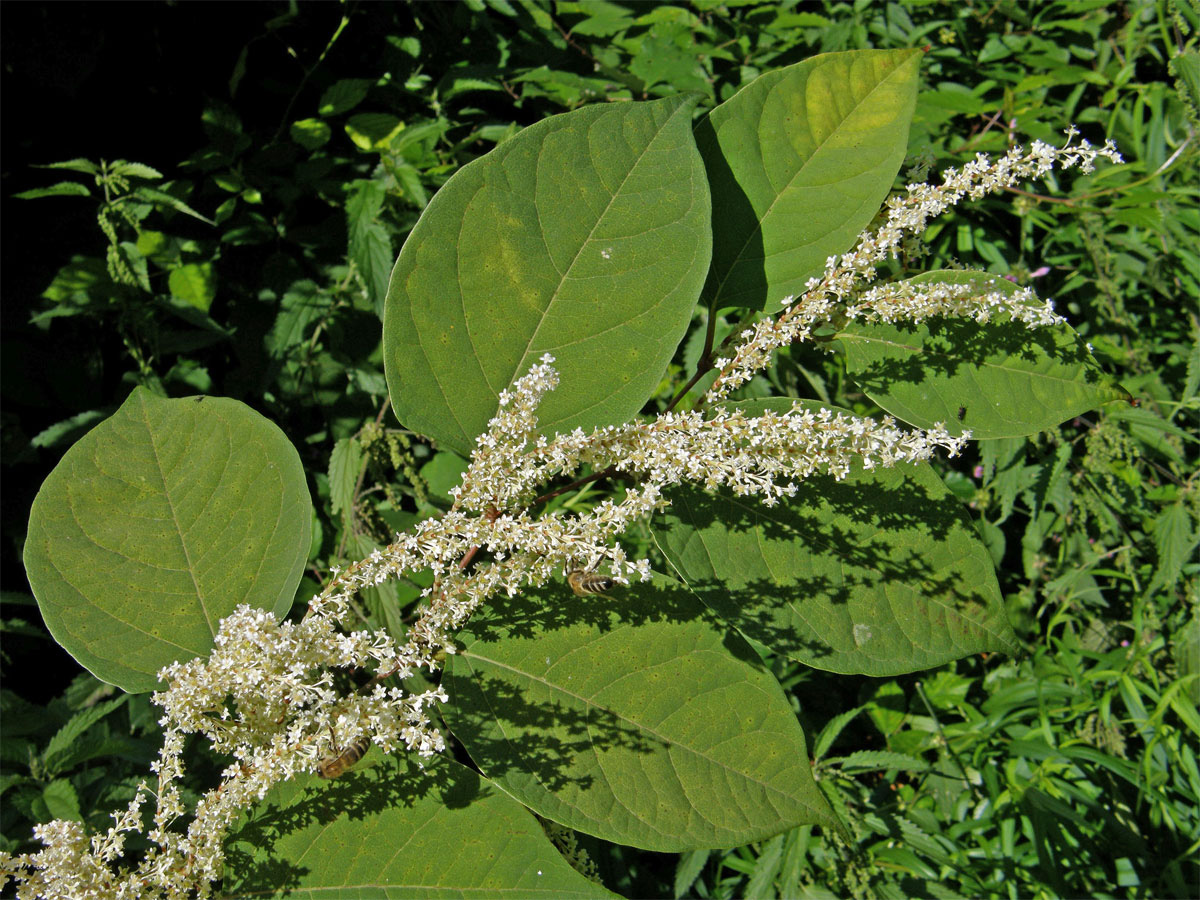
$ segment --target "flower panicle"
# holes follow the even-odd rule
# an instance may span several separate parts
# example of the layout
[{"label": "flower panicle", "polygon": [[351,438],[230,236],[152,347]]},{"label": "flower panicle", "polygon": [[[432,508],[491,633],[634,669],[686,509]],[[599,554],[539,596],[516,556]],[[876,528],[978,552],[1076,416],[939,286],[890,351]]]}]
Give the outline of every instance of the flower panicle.
[{"label": "flower panicle", "polygon": [[869,321],[920,321],[935,315],[968,316],[984,322],[999,312],[1032,328],[1066,321],[1054,313],[1052,303],[1038,303],[1031,292],[1010,295],[996,291],[982,291],[977,287],[907,283],[865,290],[877,277],[877,265],[898,255],[906,239],[924,233],[929,221],[965,199],[978,199],[1045,175],[1056,166],[1091,172],[1102,157],[1116,164],[1123,161],[1111,140],[1097,149],[1084,140],[1073,143],[1079,132],[1072,126],[1066,131],[1067,143],[1061,148],[1035,140],[1028,152],[1017,146],[995,161],[981,153],[961,168],[947,169],[940,184],[909,183],[906,194],[887,200],[885,220],[876,230],[864,232],[851,252],[828,258],[822,276],[809,279],[802,295],[785,297],[777,316],[761,320],[740,334],[741,340],[730,356],[715,361],[719,373],[703,398],[708,403],[719,402],[769,364],[771,353],[781,346],[810,339],[816,328],[857,318]]},{"label": "flower panicle", "polygon": [[[784,299],[781,313],[745,329],[706,396],[711,414],[667,412],[652,420],[546,437],[537,435],[537,408],[559,380],[548,353],[499,397],[499,409],[478,443],[450,510],[438,519],[425,520],[384,548],[338,572],[299,622],[279,622],[267,611],[241,606],[223,620],[209,657],[170,665],[159,676],[169,687],[153,696],[163,710],[164,742],[156,763],[157,790],[143,783],[107,832],[88,838],[80,824],[58,820],[36,828],[44,849],[17,857],[0,851],[0,886],[17,879],[17,896],[78,899],[207,897],[224,870],[223,838],[241,811],[261,800],[273,785],[314,768],[325,756],[367,737],[388,753],[403,746],[423,757],[444,751],[445,742],[427,713],[448,698],[440,688],[414,694],[383,681],[435,669],[455,650],[453,635],[488,598],[541,585],[570,568],[604,566],[618,582],[651,577],[648,559],[631,559],[615,540],[636,522],[667,506],[663,491],[684,482],[759,498],[768,507],[795,493],[799,481],[819,471],[844,479],[852,470],[926,459],[939,448],[956,455],[969,435],[954,437],[941,423],[923,431],[796,403],[787,409],[751,415],[720,401],[769,363],[771,351],[835,320],[918,321],[932,315],[970,316],[980,322],[1000,313],[1033,327],[1062,321],[1028,292],[989,291],[977,286],[909,284],[865,289],[878,263],[896,251],[905,235],[922,232],[928,219],[965,197],[979,197],[1048,171],[1056,163],[1089,171],[1099,157],[1121,161],[1110,143],[1097,150],[1084,142],[1059,149],[1037,142],[1027,155],[1016,149],[995,163],[981,157],[946,173],[941,186],[910,185],[907,196],[889,203],[885,225],[861,237],[853,251],[828,261],[823,277],[810,280],[803,295]],[[402,646],[386,634],[345,628],[356,592],[426,568],[434,574],[420,615]],[[640,480],[622,496],[570,517],[557,512],[534,517],[523,507],[535,488],[586,465],[626,473]],[[218,786],[197,801],[185,829],[178,823],[189,813],[181,791],[184,737],[202,733],[216,750],[234,757]],[[122,866],[126,834],[143,831],[142,809],[153,795],[155,802],[150,848],[135,866]],[[339,686],[338,671],[372,673],[368,685],[349,692]],[[463,562],[482,546],[492,558],[468,571]]]}]

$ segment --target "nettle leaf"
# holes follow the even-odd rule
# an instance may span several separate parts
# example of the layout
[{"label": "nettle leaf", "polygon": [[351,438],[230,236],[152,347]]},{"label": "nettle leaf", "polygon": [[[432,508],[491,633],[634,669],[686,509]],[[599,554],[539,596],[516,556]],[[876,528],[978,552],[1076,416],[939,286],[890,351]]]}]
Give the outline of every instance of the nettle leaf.
[{"label": "nettle leaf", "polygon": [[332,297],[311,280],[303,279],[294,282],[280,300],[278,311],[271,329],[264,339],[264,344],[273,362],[277,362],[298,351],[310,338],[310,327],[323,317],[328,315],[333,305]]},{"label": "nettle leaf", "polygon": [[344,511],[348,513],[352,510],[355,490],[362,467],[364,455],[360,442],[355,437],[341,438],[335,445],[331,454],[328,474],[331,510],[335,515]]},{"label": "nettle leaf", "polygon": [[342,114],[355,107],[365,99],[367,94],[374,82],[368,79],[342,79],[330,86],[322,95],[318,104],[318,115],[325,117],[330,117]]},{"label": "nettle leaf", "polygon": [[42,756],[44,766],[51,775],[67,769],[67,761],[78,752],[74,745],[92,726],[125,703],[129,696],[123,696],[107,702],[95,704],[80,711],[55,733],[46,746]]},{"label": "nettle leaf", "polygon": [[77,792],[73,784],[68,779],[56,779],[45,784],[42,790],[41,799],[49,816],[53,818],[79,822],[83,822],[83,816],[81,811]]},{"label": "nettle leaf", "polygon": [[121,160],[115,160],[109,170],[116,175],[152,180],[159,180],[163,178],[162,173],[150,166],[140,163]]},{"label": "nettle leaf", "polygon": [[89,160],[80,158],[48,164],[33,165],[32,168],[63,169],[94,175],[99,174],[100,170],[98,166]]},{"label": "nettle leaf", "polygon": [[317,118],[305,118],[294,122],[290,125],[289,132],[291,139],[307,150],[313,151],[326,144],[331,139],[332,131],[328,124]]},{"label": "nettle leaf", "polygon": [[282,896],[305,898],[476,898],[482,900],[498,897],[599,898],[616,896],[576,872],[552,845],[536,820],[515,801],[470,770],[446,758],[436,757],[420,768],[414,758],[383,757],[375,750],[350,772],[333,782],[304,776],[279,784],[232,830],[227,842],[223,897]]},{"label": "nettle leaf", "polygon": [[874,216],[890,190],[906,152],[909,126],[914,111],[921,50],[865,50],[821,55],[759,77],[709,114],[695,129],[712,188],[714,258],[703,297],[714,308],[734,306],[776,310],[784,296],[802,294],[806,281],[823,271],[827,257],[846,251]]},{"label": "nettle leaf", "polygon": [[50,633],[78,662],[98,677],[133,693],[159,688],[156,672],[167,663],[208,654],[220,619],[244,602],[282,616],[290,606],[308,554],[312,513],[303,468],[295,448],[275,425],[236,400],[206,397],[166,400],[137,387],[119,410],[72,446],[39,490],[31,512],[23,559],[33,590]]},{"label": "nettle leaf", "polygon": [[168,280],[169,287],[172,295],[203,312],[208,313],[216,293],[216,278],[213,265],[209,262],[184,264],[171,270]]},{"label": "nettle leaf", "polygon": [[384,317],[385,366],[392,403],[402,423],[466,456],[497,409],[497,396],[547,352],[555,355],[561,382],[537,410],[544,434],[624,422],[636,414],[656,387],[687,326],[707,269],[711,250],[709,194],[704,169],[690,132],[696,96],[648,102],[595,105],[540,121],[456,173],[434,197],[402,249],[391,278]]},{"label": "nettle leaf", "polygon": [[603,597],[575,598],[565,586],[492,601],[460,634],[461,650],[450,658],[444,685],[451,701],[441,707],[451,729],[486,775],[541,816],[611,841],[650,850],[671,851],[736,846],[810,822],[836,827],[832,812],[813,780],[803,733],[779,685],[747,644],[701,607],[689,590],[661,575],[653,583],[618,589]]},{"label": "nettle leaf", "polygon": [[357,181],[350,193],[346,206],[349,250],[349,254],[361,274],[377,313],[382,315],[393,261],[391,241],[387,230],[378,220],[387,193],[381,184],[369,181]]},{"label": "nettle leaf", "polygon": [[[1007,621],[992,563],[964,510],[927,463],[855,472],[840,482],[827,475],[801,481],[797,495],[768,508],[753,497],[713,496],[692,489],[673,492],[671,509],[655,530],[656,542],[692,590],[710,607],[748,637],[805,664],[828,671],[881,676],[924,670],[979,651],[1014,651],[1016,639]],[[788,411],[793,400],[778,398],[737,404],[749,415]]]},{"label": "nettle leaf", "polygon": [[[1042,431],[1102,404],[1130,396],[1095,361],[1082,337],[1065,325],[1032,329],[1013,321],[994,321],[984,324],[961,318],[938,317],[921,324],[894,325],[850,323],[836,335],[845,350],[848,373],[873,401],[900,420],[925,429],[941,421],[956,435],[969,429],[975,439],[1027,436]],[[982,272],[944,270],[926,273],[911,280],[915,283],[978,284],[980,293],[1001,292],[1011,294],[1020,289],[1013,283]]]},{"label": "nettle leaf", "polygon": [[30,190],[14,194],[15,199],[35,199],[53,196],[90,196],[90,190],[86,186],[76,182],[59,182],[50,186]]}]

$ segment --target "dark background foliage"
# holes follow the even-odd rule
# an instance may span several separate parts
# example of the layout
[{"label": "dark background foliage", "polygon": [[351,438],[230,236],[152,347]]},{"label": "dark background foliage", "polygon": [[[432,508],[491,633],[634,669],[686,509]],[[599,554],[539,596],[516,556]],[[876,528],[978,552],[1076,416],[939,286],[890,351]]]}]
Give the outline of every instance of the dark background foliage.
[{"label": "dark background foliage", "polygon": [[[1067,177],[960,210],[934,227],[896,274],[961,262],[1037,286],[1094,345],[1098,359],[1140,400],[1139,408],[1104,408],[1033,439],[989,442],[943,468],[947,484],[970,508],[997,563],[1011,618],[1030,651],[1024,659],[968,659],[939,671],[894,679],[842,678],[771,659],[813,741],[818,773],[857,828],[854,852],[807,828],[736,850],[664,858],[585,840],[612,888],[632,896],[791,896],[812,887],[844,896],[1007,895],[1181,896],[1200,892],[1193,852],[1200,837],[1196,587],[1197,236],[1195,106],[1185,89],[1198,19],[1194,3],[1011,2],[588,4],[473,2],[466,3],[4,4],[2,11],[0,341],[2,671],[0,769],[4,848],[28,848],[30,823],[67,815],[102,828],[154,751],[154,713],[144,696],[101,708],[109,693],[47,638],[20,564],[28,510],[38,486],[71,444],[141,384],[172,397],[204,393],[237,397],[276,421],[301,450],[319,515],[306,591],[333,565],[367,552],[392,531],[436,511],[460,464],[404,432],[383,405],[377,287],[427,200],[455,169],[526,125],[584,104],[702,91],[708,109],[760,73],[822,52],[867,47],[929,47],[909,154],[933,151],[935,170],[1037,138],[1056,142],[1071,121],[1095,144],[1113,136],[1130,165],[1089,178]],[[103,196],[90,177],[32,167],[76,158],[139,161],[164,175],[151,183],[211,222],[161,202],[134,200],[102,230]],[[746,390],[824,398],[864,413],[878,412],[828,357],[798,350],[782,353],[773,375]],[[368,623],[391,628],[411,614],[412,585],[367,600]],[[330,457],[353,450],[364,474],[353,494],[339,495]],[[41,748],[71,726],[94,751],[48,757]],[[685,346],[647,411],[660,408],[689,375]],[[22,199],[15,195],[74,178],[93,195]],[[213,282],[189,303],[176,296],[179,273],[212,272]],[[114,245],[133,275],[124,279],[105,260]],[[61,274],[69,266],[95,279],[81,286]],[[922,760],[928,772],[906,771],[902,756]],[[854,757],[865,748],[893,756]]]}]

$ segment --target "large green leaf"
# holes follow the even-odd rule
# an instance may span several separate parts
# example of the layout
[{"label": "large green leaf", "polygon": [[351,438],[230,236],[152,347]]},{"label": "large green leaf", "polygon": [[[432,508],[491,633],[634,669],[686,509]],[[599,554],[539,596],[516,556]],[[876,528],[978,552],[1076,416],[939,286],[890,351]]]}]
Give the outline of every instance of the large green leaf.
[{"label": "large green leaf", "polygon": [[[848,372],[871,399],[897,418],[923,429],[941,421],[956,435],[969,429],[975,439],[1024,436],[1042,431],[1107,402],[1127,398],[1129,394],[1100,369],[1081,337],[1066,325],[1030,329],[1020,323],[999,320],[981,324],[968,319],[940,317],[918,324],[901,325],[849,323],[837,336],[845,349]],[[948,271],[928,272],[911,280],[915,283],[977,284],[981,293],[1016,293],[1018,286],[982,272]]]},{"label": "large green leaf", "polygon": [[392,402],[401,422],[466,456],[497,409],[497,396],[547,352],[555,355],[562,382],[538,410],[544,433],[628,421],[655,389],[690,320],[711,255],[709,194],[703,166],[690,133],[695,97],[592,106],[538,122],[455,174],[432,200],[403,247],[391,278],[384,318],[385,369]]},{"label": "large green leaf", "polygon": [[116,413],[74,444],[38,491],[31,512],[23,561],[47,626],[57,641],[95,676],[133,692],[157,688],[157,671],[170,662],[208,654],[220,619],[244,602],[283,616],[292,601],[310,545],[311,509],[303,468],[295,448],[276,426],[237,400],[205,397],[166,400],[138,387]]},{"label": "large green leaf", "polygon": [[812,779],[803,733],[778,684],[741,637],[729,632],[679,584],[662,576],[653,582],[595,597],[575,598],[566,587],[493,602],[462,631],[463,650],[452,657],[444,683],[452,701],[442,708],[453,731],[485,774],[537,813],[575,829],[627,845],[663,851],[736,846],[805,823],[833,824],[832,812]]},{"label": "large green leaf", "polygon": [[[706,495],[693,489],[673,493],[671,511],[656,530],[656,539],[671,563],[704,602],[750,638],[806,664],[829,671],[885,676],[925,669],[978,651],[1013,651],[1016,639],[1007,621],[991,560],[962,508],[927,463],[855,472],[841,482],[827,476],[806,478],[795,497],[769,508],[751,498]],[[794,401],[779,398],[737,404],[748,414],[786,411]]]},{"label": "large green leaf", "polygon": [[705,300],[715,307],[733,306],[776,309],[784,296],[803,293],[805,282],[823,270],[827,257],[847,251],[887,197],[906,152],[909,126],[915,106],[920,50],[864,50],[822,55],[761,76],[716,108],[697,127],[697,142],[708,171],[713,200],[713,263],[704,291]]},{"label": "large green leaf", "polygon": [[334,783],[303,776],[277,786],[235,829],[226,842],[227,859],[223,893],[225,897],[276,896],[353,900],[446,898],[487,900],[498,897],[592,898],[616,896],[577,873],[555,849],[535,819],[517,803],[473,772],[449,759],[435,758],[422,769],[410,758],[382,758],[375,753]]}]

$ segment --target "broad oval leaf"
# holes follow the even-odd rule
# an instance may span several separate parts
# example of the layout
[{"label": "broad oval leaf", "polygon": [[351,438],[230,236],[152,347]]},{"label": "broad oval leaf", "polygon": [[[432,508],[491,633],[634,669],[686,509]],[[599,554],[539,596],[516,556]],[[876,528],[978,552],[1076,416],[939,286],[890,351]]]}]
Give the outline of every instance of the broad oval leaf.
[{"label": "broad oval leaf", "polygon": [[[969,429],[974,439],[1026,436],[1043,431],[1104,403],[1128,398],[1128,393],[1099,368],[1082,338],[1067,325],[1030,329],[1018,322],[997,321],[981,324],[969,319],[938,317],[921,324],[849,324],[836,336],[846,351],[847,372],[873,401],[896,417],[917,427],[928,428],[940,421],[955,435]],[[911,280],[916,283],[978,284],[980,293],[1015,293],[1019,286],[986,273],[948,270],[926,273]]]},{"label": "broad oval leaf", "polygon": [[538,122],[455,174],[431,201],[401,251],[392,275],[384,315],[384,358],[389,391],[397,416],[408,426],[467,457],[497,408],[497,396],[547,352],[555,355],[561,383],[537,411],[545,434],[628,421],[654,391],[690,320],[711,256],[710,205],[704,169],[691,134],[692,95],[651,102],[591,106]]},{"label": "broad oval leaf", "polygon": [[806,823],[836,824],[832,812],[813,780],[803,734],[779,685],[740,636],[730,632],[677,583],[662,576],[654,582],[595,597],[575,598],[566,587],[493,602],[459,634],[465,645],[451,660],[444,683],[452,701],[442,707],[448,724],[486,775],[538,814],[575,829],[630,846],[665,851],[735,846]]},{"label": "broad oval leaf", "polygon": [[784,296],[802,294],[806,281],[823,271],[827,257],[849,250],[886,198],[905,155],[917,91],[920,50],[862,50],[822,55],[761,76],[711,112],[696,128],[697,142],[709,174],[713,200],[713,261],[703,297],[714,308],[733,306],[775,310]]},{"label": "broad oval leaf", "polygon": [[[796,496],[769,508],[753,499],[683,490],[672,494],[672,507],[656,529],[656,541],[691,589],[711,608],[750,638],[812,667],[835,672],[885,676],[925,669],[980,651],[1013,651],[1016,639],[1007,621],[991,559],[962,508],[927,463],[855,472],[840,482],[827,475],[804,479]],[[747,414],[790,409],[792,399],[777,399],[738,403]]]},{"label": "broad oval leaf", "polygon": [[299,455],[277,426],[237,400],[207,397],[167,400],[137,387],[118,411],[71,447],[40,488],[32,507],[23,558],[31,585],[50,633],[79,663],[100,678],[132,692],[156,689],[158,669],[170,663],[208,654],[220,620],[243,602],[284,615],[292,602],[310,545],[311,505]]},{"label": "broad oval leaf", "polygon": [[617,896],[577,873],[555,849],[536,820],[516,802],[470,770],[445,757],[426,761],[422,770],[412,758],[381,757],[376,751],[336,782],[303,776],[279,785],[234,828],[226,842],[225,897],[272,896],[396,900],[438,898],[489,900],[496,897],[601,898]]}]

